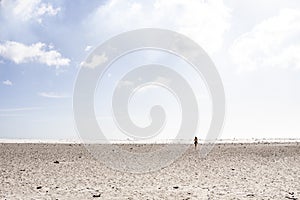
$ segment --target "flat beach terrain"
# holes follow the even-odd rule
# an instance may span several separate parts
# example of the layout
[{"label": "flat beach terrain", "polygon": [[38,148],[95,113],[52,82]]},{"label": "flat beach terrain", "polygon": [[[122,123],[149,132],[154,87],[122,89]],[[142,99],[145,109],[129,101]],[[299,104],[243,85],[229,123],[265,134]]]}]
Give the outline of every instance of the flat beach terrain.
[{"label": "flat beach terrain", "polygon": [[[24,144],[0,143],[0,199],[282,199],[300,199],[300,144],[294,143],[234,144],[216,144],[208,156],[204,158],[200,158],[192,145],[186,153],[172,164],[158,171],[141,174],[126,173],[111,169],[91,156],[82,144]],[[127,145],[122,146],[137,152],[149,147],[156,148],[156,145]]]}]

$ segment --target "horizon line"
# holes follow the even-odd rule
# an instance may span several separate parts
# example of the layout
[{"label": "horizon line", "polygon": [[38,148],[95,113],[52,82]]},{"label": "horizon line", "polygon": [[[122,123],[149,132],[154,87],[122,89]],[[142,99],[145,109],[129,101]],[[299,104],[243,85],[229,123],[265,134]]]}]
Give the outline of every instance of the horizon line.
[{"label": "horizon line", "polygon": [[[189,139],[167,139],[151,141],[152,140],[96,140],[88,142],[80,139],[28,139],[4,138],[0,138],[0,144],[10,143],[21,144],[30,144],[28,143],[35,144],[193,144],[193,139],[187,140]],[[216,141],[212,140],[203,140],[199,139],[199,144],[238,144],[242,143],[246,144],[271,143],[296,143],[300,142],[300,138],[258,138],[244,139],[240,139],[234,138],[236,139],[217,139]]]}]

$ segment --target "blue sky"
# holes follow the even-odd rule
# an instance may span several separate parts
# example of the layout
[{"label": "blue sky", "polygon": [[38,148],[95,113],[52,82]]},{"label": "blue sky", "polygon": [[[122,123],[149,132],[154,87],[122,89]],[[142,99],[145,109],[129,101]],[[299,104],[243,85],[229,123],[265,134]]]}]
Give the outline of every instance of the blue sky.
[{"label": "blue sky", "polygon": [[[145,1],[131,1],[111,0],[103,1],[37,0],[0,0],[0,138],[71,139],[77,138],[73,119],[72,102],[73,88],[80,65],[92,50],[107,39],[122,32],[140,28],[166,28],[186,35],[198,43],[205,49],[216,65],[224,84],[227,101],[227,112],[222,138],[300,138],[300,132],[300,61],[300,2],[295,0],[247,0],[243,1],[233,0],[211,0],[165,1],[161,0]],[[175,68],[178,61],[151,53],[147,53],[130,56],[112,70],[111,74],[122,74],[118,67],[128,65],[133,62],[139,63],[138,57],[145,61],[162,60],[168,64],[173,64]],[[203,97],[199,102],[204,120],[203,125],[199,132],[205,131],[209,122],[209,101]],[[96,111],[105,129],[111,130],[112,122],[105,121],[110,112],[99,105]],[[103,90],[109,94],[112,85],[104,85]],[[171,120],[170,126],[176,129],[177,122]],[[205,96],[205,90],[201,86],[199,90],[201,94]],[[187,75],[190,79],[194,75]]]}]

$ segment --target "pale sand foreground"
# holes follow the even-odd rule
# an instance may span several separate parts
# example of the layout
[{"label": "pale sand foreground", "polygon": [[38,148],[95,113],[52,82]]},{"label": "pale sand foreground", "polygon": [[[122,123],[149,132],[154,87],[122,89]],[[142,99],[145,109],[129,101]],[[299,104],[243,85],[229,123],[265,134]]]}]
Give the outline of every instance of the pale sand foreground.
[{"label": "pale sand foreground", "polygon": [[[291,144],[218,144],[206,159],[199,159],[192,146],[186,154],[171,165],[159,171],[143,174],[137,174],[125,173],[113,170],[93,159],[85,149],[83,145],[75,144],[70,145],[66,144],[0,144],[0,199],[300,199],[300,144],[295,143]],[[140,145],[133,145],[129,147],[139,151],[148,147],[148,143],[147,147]]]}]

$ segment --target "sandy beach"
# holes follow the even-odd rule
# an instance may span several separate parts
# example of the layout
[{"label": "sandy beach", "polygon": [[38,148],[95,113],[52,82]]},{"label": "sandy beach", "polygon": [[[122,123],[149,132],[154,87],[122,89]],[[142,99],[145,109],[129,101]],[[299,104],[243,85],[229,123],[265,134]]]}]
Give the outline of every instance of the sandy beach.
[{"label": "sandy beach", "polygon": [[[140,174],[134,174],[113,170],[91,156],[82,144],[2,144],[0,146],[0,199],[300,199],[300,145],[296,143],[236,144],[217,144],[207,157],[202,159],[198,157],[193,146],[180,158],[169,166],[155,172]],[[156,149],[156,145],[132,145],[126,144],[126,148],[137,152],[150,147]]]}]

